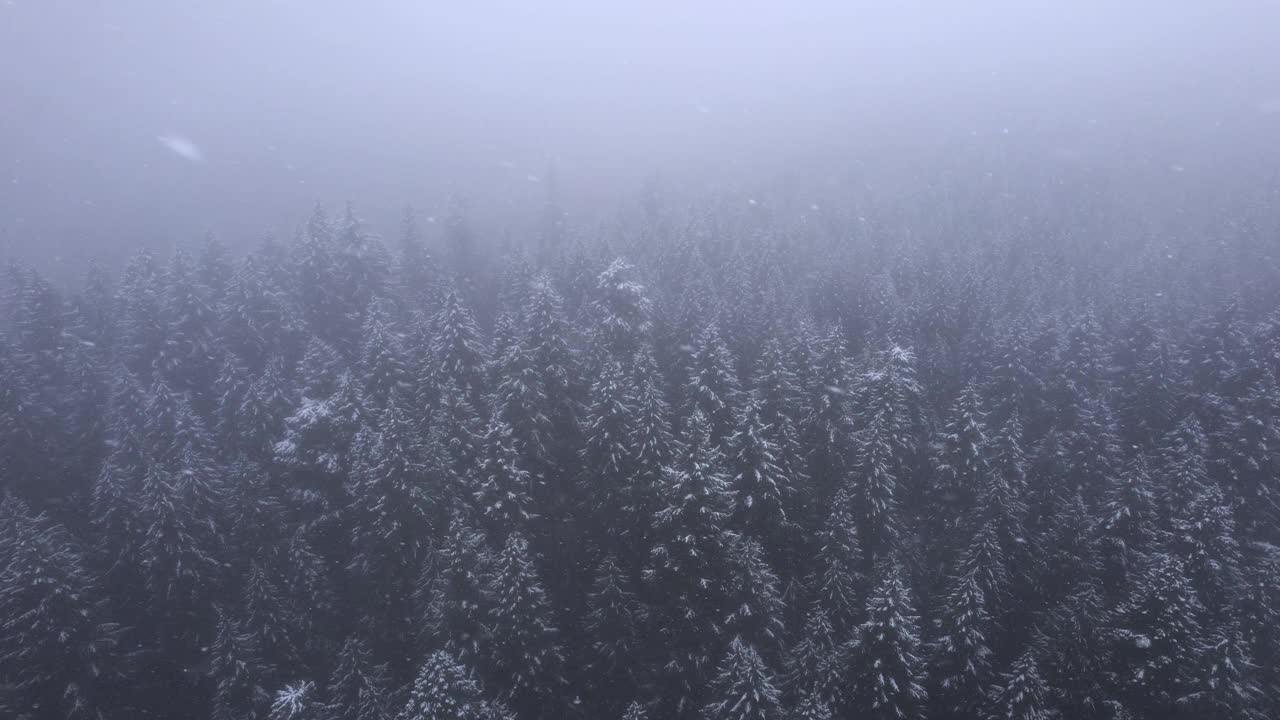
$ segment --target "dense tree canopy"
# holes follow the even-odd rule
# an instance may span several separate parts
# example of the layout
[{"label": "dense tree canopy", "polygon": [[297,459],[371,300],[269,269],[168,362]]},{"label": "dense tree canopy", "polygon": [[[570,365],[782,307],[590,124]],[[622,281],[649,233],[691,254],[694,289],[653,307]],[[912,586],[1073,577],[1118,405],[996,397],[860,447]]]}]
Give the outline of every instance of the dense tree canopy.
[{"label": "dense tree canopy", "polygon": [[26,266],[9,269],[0,352],[0,716],[28,719],[415,720],[598,718],[709,720],[992,718],[1262,718],[1280,715],[1280,389],[1280,285],[1253,243],[1134,248],[1099,242],[1063,243],[1016,219],[987,234],[976,215],[956,237],[924,213],[913,232],[850,214],[793,213],[651,206],[591,240],[558,214],[536,256],[492,257],[458,201],[437,239],[408,217],[401,242],[385,244],[349,209],[336,220],[318,207],[290,245],[267,242],[240,258],[213,238],[164,258],[140,250],[115,282],[97,265],[71,294]]}]

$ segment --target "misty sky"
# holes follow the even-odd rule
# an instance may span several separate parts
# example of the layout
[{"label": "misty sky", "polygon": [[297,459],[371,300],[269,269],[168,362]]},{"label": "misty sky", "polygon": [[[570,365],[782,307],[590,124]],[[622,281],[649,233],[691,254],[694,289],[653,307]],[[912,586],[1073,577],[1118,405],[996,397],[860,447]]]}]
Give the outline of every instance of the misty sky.
[{"label": "misty sky", "polygon": [[[453,190],[472,197],[477,214],[519,231],[521,214],[542,201],[547,168],[554,164],[570,212],[616,205],[656,173],[690,187],[751,186],[813,168],[916,177],[971,153],[1014,152],[1048,172],[1172,173],[1210,185],[1253,161],[1260,183],[1274,182],[1280,135],[1280,4],[1276,2],[592,2],[464,2],[249,0],[0,0],[0,252],[51,261],[145,243],[164,246],[213,230],[234,244],[251,242],[269,230],[285,236],[318,199],[335,205],[348,198],[387,235],[407,203],[430,216]],[[184,155],[161,138],[189,139],[200,155]]]}]

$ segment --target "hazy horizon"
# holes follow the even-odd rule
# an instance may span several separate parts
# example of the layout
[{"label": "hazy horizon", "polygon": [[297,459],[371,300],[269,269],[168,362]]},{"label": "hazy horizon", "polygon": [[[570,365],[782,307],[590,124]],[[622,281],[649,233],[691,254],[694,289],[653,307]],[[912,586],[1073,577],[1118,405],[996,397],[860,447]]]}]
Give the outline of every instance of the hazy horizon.
[{"label": "hazy horizon", "polygon": [[[471,199],[482,234],[524,235],[545,195],[544,176],[553,166],[570,220],[588,228],[656,175],[692,194],[754,193],[803,174],[811,185],[899,185],[909,195],[920,178],[986,170],[1011,176],[1093,178],[1116,191],[1162,172],[1174,187],[1212,189],[1242,183],[1252,192],[1275,192],[1280,129],[1280,55],[1269,45],[1268,28],[1280,27],[1280,5],[1271,2],[1075,3],[815,3],[476,3],[461,7],[403,3],[5,1],[0,7],[0,254],[44,262],[144,243],[163,248],[212,232],[239,247],[269,232],[287,236],[317,200],[336,208],[347,199],[388,236],[406,204],[429,217],[455,192]],[[201,153],[197,160],[173,151],[167,137],[186,139]]]}]

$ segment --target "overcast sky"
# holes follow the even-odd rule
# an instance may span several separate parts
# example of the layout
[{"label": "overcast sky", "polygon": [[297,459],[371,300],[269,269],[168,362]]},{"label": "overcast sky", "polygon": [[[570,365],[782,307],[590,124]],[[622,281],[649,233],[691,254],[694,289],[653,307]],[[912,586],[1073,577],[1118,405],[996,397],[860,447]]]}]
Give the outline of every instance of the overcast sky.
[{"label": "overcast sky", "polygon": [[0,0],[0,252],[48,258],[147,243],[164,245],[213,229],[234,243],[289,229],[317,201],[352,200],[384,229],[406,203],[433,211],[453,189],[476,198],[477,211],[497,216],[536,204],[553,161],[571,208],[614,202],[656,172],[686,183],[753,182],[815,162],[853,162],[961,152],[966,138],[1020,134],[1039,146],[1048,162],[1115,163],[1116,152],[1180,168],[1192,158],[1256,157],[1280,145],[1280,3],[1269,1],[892,2],[509,2],[409,0]]}]

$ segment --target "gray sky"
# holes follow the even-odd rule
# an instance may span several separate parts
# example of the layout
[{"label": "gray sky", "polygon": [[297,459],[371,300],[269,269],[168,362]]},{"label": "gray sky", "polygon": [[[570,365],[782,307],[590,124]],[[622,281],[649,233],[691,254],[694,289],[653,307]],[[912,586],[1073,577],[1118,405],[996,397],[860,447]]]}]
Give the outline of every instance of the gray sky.
[{"label": "gray sky", "polygon": [[[236,244],[271,230],[286,234],[317,199],[333,204],[349,198],[388,235],[399,208],[412,203],[429,215],[453,188],[474,197],[477,213],[512,225],[542,198],[544,173],[553,158],[570,209],[616,204],[655,172],[696,188],[712,183],[747,186],[811,168],[860,167],[863,174],[929,172],[932,165],[992,150],[991,136],[1048,167],[1086,166],[1101,172],[1182,168],[1203,181],[1234,171],[1234,158],[1272,157],[1280,142],[1280,3],[1269,1],[995,2],[667,2],[448,2],[396,0],[0,0],[0,253],[50,258],[189,239],[210,228]],[[195,163],[156,140],[171,133],[189,138],[204,156]]]}]

